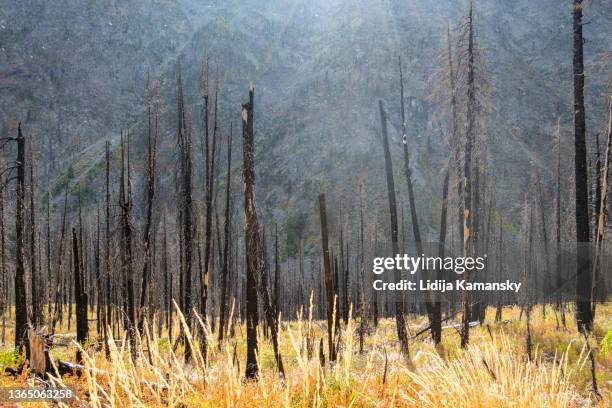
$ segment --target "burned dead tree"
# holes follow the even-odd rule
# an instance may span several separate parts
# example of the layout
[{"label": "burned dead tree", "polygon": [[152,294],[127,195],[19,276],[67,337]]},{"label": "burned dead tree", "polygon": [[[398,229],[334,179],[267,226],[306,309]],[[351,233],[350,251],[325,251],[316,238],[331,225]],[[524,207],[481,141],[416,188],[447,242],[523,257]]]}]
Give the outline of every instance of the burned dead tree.
[{"label": "burned dead tree", "polygon": [[275,224],[275,259],[274,264],[275,262],[274,285],[274,306],[275,316],[279,317],[281,311],[280,308],[280,294],[281,290],[280,283],[280,276],[281,272],[280,265],[279,253],[278,242],[278,226],[279,225]]},{"label": "burned dead tree", "polygon": [[[73,275],[74,281],[74,288],[76,308],[77,342],[83,346],[87,340],[88,334],[87,301],[87,295],[84,288],[83,279],[81,268],[81,259],[79,255],[79,241],[76,230],[73,226],[72,231],[72,245],[73,265],[74,271]],[[76,360],[79,365],[83,361],[80,349],[77,349],[76,356]]]},{"label": "burned dead tree", "polygon": [[254,90],[251,84],[249,90],[249,102],[242,105],[243,145],[243,172],[245,199],[245,246],[246,268],[246,306],[247,352],[246,370],[245,374],[247,379],[257,379],[259,370],[257,360],[257,334],[258,312],[257,285],[257,276],[261,274],[264,267],[260,252],[259,228],[255,205],[254,180],[255,176],[254,171],[253,122],[253,108]]},{"label": "burned dead tree", "polygon": [[16,199],[15,216],[15,275],[14,279],[15,297],[15,347],[19,350],[24,344],[23,342],[27,332],[28,319],[26,301],[26,285],[24,243],[24,214],[25,178],[25,139],[22,133],[21,122],[18,125],[18,134],[16,139],[17,147],[17,156],[15,165],[17,171],[16,188],[15,195]]},{"label": "burned dead tree", "polygon": [[231,162],[232,142],[233,134],[232,127],[230,124],[230,132],[228,140],[227,155],[227,169],[225,212],[224,229],[224,239],[221,278],[220,309],[218,342],[220,348],[222,343],[227,326],[226,317],[228,305],[228,298],[227,291],[229,268],[229,258],[231,226],[231,206],[230,202],[231,194]]},{"label": "burned dead tree", "polygon": [[[177,79],[177,101],[178,105],[177,110],[178,121],[177,126],[177,136],[179,148],[180,188],[180,199],[181,237],[183,245],[182,255],[183,263],[183,275],[181,280],[183,288],[182,309],[186,316],[187,323],[191,321],[192,307],[192,296],[191,292],[192,286],[193,246],[194,233],[193,228],[192,170],[192,136],[191,127],[188,123],[187,118],[187,114],[184,102],[183,88],[181,70],[179,65]],[[185,348],[184,355],[186,361],[190,361],[192,357],[192,352],[191,347],[188,341],[184,341]]]},{"label": "burned dead tree", "polygon": [[147,133],[147,151],[146,174],[146,215],[143,235],[144,255],[141,285],[139,309],[140,316],[139,317],[138,330],[142,333],[145,319],[145,306],[150,277],[150,271],[153,267],[151,260],[152,249],[151,246],[151,229],[153,221],[153,212],[155,192],[156,155],[157,151],[157,141],[159,129],[159,99],[157,102],[154,114],[152,103],[152,90],[149,82],[147,82],[147,118],[148,122]]},{"label": "burned dead tree", "polygon": [[[408,142],[407,125],[405,116],[404,95],[404,86],[401,57],[399,60],[400,88],[400,104],[402,127],[403,157],[404,159],[404,173],[406,180],[411,217],[411,221],[417,254],[422,254],[423,250],[416,207],[416,203],[412,179],[412,171],[410,165],[410,155],[408,149]],[[425,307],[428,315],[432,336],[436,345],[441,342],[441,310],[438,304],[436,308],[431,300],[432,294],[426,293]]]},{"label": "burned dead tree", "polygon": [[[204,188],[205,196],[205,245],[203,271],[203,276],[201,276],[201,284],[202,286],[200,304],[200,314],[206,320],[208,293],[209,275],[209,269],[211,265],[212,251],[212,232],[213,200],[214,192],[216,147],[219,132],[218,113],[218,101],[220,89],[220,70],[219,63],[217,60],[216,70],[215,91],[213,113],[213,128],[212,143],[209,139],[209,113],[208,109],[209,99],[209,87],[208,54],[205,59],[203,74],[203,88],[204,110],[203,115],[205,162],[205,184]],[[203,339],[201,343],[202,354],[206,360],[206,348],[205,333],[202,333]]]},{"label": "burned dead tree", "polygon": [[591,331],[593,323],[593,317],[591,305],[592,275],[590,255],[588,245],[590,241],[589,224],[589,204],[587,164],[586,134],[584,92],[584,84],[585,80],[583,56],[583,23],[582,18],[583,0],[574,0],[573,15],[573,70],[574,92],[574,121],[575,185],[575,212],[576,240],[578,247],[578,256],[581,261],[577,263],[576,278],[576,320],[579,331]]},{"label": "burned dead tree", "polygon": [[119,194],[119,207],[121,211],[121,266],[124,301],[124,327],[127,331],[130,342],[132,357],[136,358],[136,315],[134,293],[133,258],[131,214],[132,203],[130,166],[129,133],[126,133],[126,140],[121,139],[121,170]]},{"label": "burned dead tree", "polygon": [[36,235],[35,190],[34,161],[34,157],[31,137],[29,137],[29,177],[30,190],[29,199],[29,210],[30,214],[29,225],[30,239],[29,237],[30,253],[30,289],[32,305],[30,323],[35,327],[42,321],[41,310],[41,303],[38,291],[38,278],[36,258]]},{"label": "burned dead tree", "polygon": [[104,238],[105,242],[104,267],[106,281],[105,296],[105,310],[103,322],[104,328],[103,328],[106,358],[110,359],[110,351],[108,342],[109,336],[108,329],[112,322],[111,307],[111,275],[110,252],[110,145],[108,141],[105,144],[105,157],[106,161],[105,172],[105,234]]},{"label": "burned dead tree", "polygon": [[[381,124],[381,138],[384,156],[390,217],[391,241],[393,254],[399,254],[398,237],[398,225],[396,196],[391,156],[388,137],[387,126],[387,117],[382,100],[379,100],[379,109]],[[396,328],[401,350],[407,361],[410,362],[409,348],[403,303],[395,299],[395,310]],[[400,282],[400,272],[394,268],[394,278],[396,282]]]},{"label": "burned dead tree", "polygon": [[[484,183],[481,179],[481,164],[485,142],[482,138],[485,130],[483,126],[488,99],[488,73],[484,62],[481,56],[482,50],[478,44],[475,32],[475,22],[473,5],[470,1],[469,9],[467,17],[460,27],[462,31],[459,40],[459,58],[462,62],[458,67],[461,71],[460,77],[464,80],[460,88],[466,93],[461,95],[465,111],[465,134],[463,158],[462,215],[463,220],[462,231],[462,247],[464,256],[474,256],[480,247],[480,231],[482,223],[479,214],[481,209],[481,195],[484,190]],[[482,313],[483,307],[483,302],[478,302],[470,292],[464,291],[462,301],[461,346],[466,347],[469,341],[469,335],[470,321]],[[466,273],[465,278],[470,281],[473,277],[471,273]]]},{"label": "burned dead tree", "polygon": [[278,323],[274,313],[267,282],[266,268],[255,202],[255,194],[254,185],[255,181],[254,160],[254,88],[251,83],[249,87],[249,102],[242,105],[243,145],[243,174],[245,197],[245,250],[247,282],[246,292],[247,334],[247,360],[245,376],[249,380],[257,379],[259,370],[256,355],[257,351],[258,297],[258,287],[263,301],[263,309],[268,326],[271,331],[272,340],[275,358],[281,379],[284,379],[284,369],[278,345]]},{"label": "burned dead tree", "polygon": [[331,263],[328,239],[328,233],[326,207],[325,195],[320,193],[319,198],[320,222],[321,228],[324,275],[325,283],[327,306],[327,325],[328,339],[329,361],[335,361],[336,357],[334,335],[334,309],[335,305],[334,294],[334,289]]},{"label": "burned dead tree", "polygon": [[64,201],[61,224],[60,239],[58,251],[58,262],[56,271],[55,294],[55,298],[54,309],[51,326],[51,332],[53,335],[57,323],[61,318],[61,310],[62,304],[61,300],[62,296],[62,278],[65,236],[66,232],[66,220],[67,210],[68,192],[66,187],[64,194]]}]

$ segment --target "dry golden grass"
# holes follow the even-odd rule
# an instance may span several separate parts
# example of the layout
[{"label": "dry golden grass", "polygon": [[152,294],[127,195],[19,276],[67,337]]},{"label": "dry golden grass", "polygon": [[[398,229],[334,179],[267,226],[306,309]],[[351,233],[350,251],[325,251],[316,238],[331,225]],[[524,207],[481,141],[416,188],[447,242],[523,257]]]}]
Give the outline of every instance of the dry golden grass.
[{"label": "dry golden grass", "polygon": [[[208,333],[208,365],[204,366],[197,341],[187,334],[196,352],[191,363],[185,365],[181,346],[174,352],[166,337],[159,337],[145,329],[138,341],[139,358],[133,363],[126,338],[111,344],[111,358],[108,362],[102,353],[90,348],[85,349],[87,373],[80,378],[69,376],[56,380],[77,388],[80,400],[93,407],[220,407],[224,406],[245,407],[309,406],[320,407],[387,407],[391,406],[440,407],[559,407],[608,406],[612,393],[612,355],[600,353],[598,346],[607,331],[612,329],[610,318],[612,304],[599,306],[595,334],[590,340],[595,351],[599,386],[603,399],[598,402],[590,390],[590,364],[584,339],[577,334],[568,312],[568,329],[557,329],[552,309],[544,319],[539,308],[534,310],[533,323],[534,358],[530,363],[526,357],[524,344],[525,322],[520,320],[518,308],[504,309],[505,323],[474,328],[471,333],[471,344],[467,350],[460,350],[457,331],[451,328],[444,330],[442,347],[435,349],[426,334],[411,342],[411,370],[396,349],[394,319],[382,319],[378,327],[367,336],[364,354],[358,354],[357,321],[342,327],[338,361],[323,368],[319,365],[318,344],[325,335],[325,323],[304,318],[282,323],[280,343],[287,374],[284,382],[278,379],[271,344],[261,335],[259,341],[260,381],[247,383],[244,379],[245,346],[244,328],[237,328],[235,337],[218,349],[215,335]],[[53,350],[56,356],[72,361],[77,346],[73,342],[70,347]],[[310,329],[314,339],[314,352],[310,360],[306,354],[306,338]],[[5,375],[1,385],[24,385],[27,375],[14,379]],[[424,317],[410,318],[410,331],[415,332],[426,323]],[[68,406],[82,406],[73,400]],[[233,360],[235,346],[238,363]]]}]

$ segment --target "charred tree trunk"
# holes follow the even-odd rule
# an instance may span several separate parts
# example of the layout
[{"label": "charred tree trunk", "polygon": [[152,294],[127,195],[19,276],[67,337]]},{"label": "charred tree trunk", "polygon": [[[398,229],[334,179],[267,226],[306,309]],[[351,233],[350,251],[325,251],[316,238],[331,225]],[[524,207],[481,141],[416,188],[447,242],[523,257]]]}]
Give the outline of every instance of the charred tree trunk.
[{"label": "charred tree trunk", "polygon": [[228,305],[228,292],[227,287],[228,283],[229,263],[230,240],[231,228],[231,206],[230,202],[231,194],[231,162],[232,142],[233,134],[231,125],[230,127],[230,132],[228,140],[227,167],[226,194],[224,229],[224,239],[221,281],[220,311],[218,344],[220,349],[227,327],[226,316]]},{"label": "charred tree trunk", "polygon": [[[440,232],[438,248],[438,255],[440,258],[444,258],[447,223],[448,196],[450,165],[450,163],[445,173],[442,196],[442,206],[440,218]],[[430,320],[432,338],[435,345],[440,345],[442,338],[442,321],[441,304],[440,299],[435,299],[432,305],[431,322]],[[443,279],[442,270],[438,269],[436,272],[436,279],[439,280]]]},{"label": "charred tree trunk", "polygon": [[31,323],[35,328],[38,324],[42,320],[41,313],[41,303],[39,298],[38,289],[39,284],[38,279],[36,256],[36,228],[35,197],[34,164],[33,166],[34,156],[32,146],[31,136],[29,139],[30,161],[29,165],[30,181],[30,230],[30,238],[29,242],[30,246],[30,282],[32,305],[32,312]]},{"label": "charred tree trunk", "polygon": [[103,322],[102,301],[103,294],[102,291],[102,287],[100,265],[100,207],[98,203],[97,207],[96,226],[95,260],[95,286],[97,295],[96,298],[96,314],[97,332],[98,338],[103,334],[103,330],[102,326]]},{"label": "charred tree trunk", "polygon": [[143,236],[144,250],[144,255],[139,308],[140,316],[138,326],[139,331],[142,332],[145,318],[145,306],[150,277],[151,261],[151,231],[155,191],[155,174],[158,126],[158,121],[159,103],[153,119],[151,109],[152,111],[152,94],[149,83],[147,89],[148,93],[147,110],[148,123],[147,142],[147,163],[146,186],[146,217]]},{"label": "charred tree trunk", "polygon": [[110,351],[108,341],[109,336],[108,329],[112,322],[111,307],[111,276],[110,253],[110,146],[109,142],[106,142],[106,157],[105,180],[105,258],[104,262],[105,266],[106,288],[106,299],[105,303],[106,309],[105,313],[104,326],[105,355],[107,359],[110,359]]},{"label": "charred tree trunk", "polygon": [[[457,188],[457,200],[461,202],[463,188],[461,181],[461,165],[460,152],[461,152],[458,128],[457,100],[455,70],[453,62],[452,49],[452,39],[450,31],[450,27],[447,27],[447,57],[449,80],[449,86],[450,98],[449,105],[451,116],[451,139],[456,188]],[[459,204],[457,207],[457,230],[459,233],[462,240],[464,238],[461,232],[463,229],[463,210]]]},{"label": "charred tree trunk", "polygon": [[[382,130],[382,143],[385,162],[385,166],[389,205],[392,251],[394,255],[399,253],[398,240],[398,230],[397,209],[392,162],[389,145],[387,129],[387,122],[386,113],[384,109],[383,102],[379,100],[379,108]],[[395,301],[395,310],[396,328],[401,350],[406,359],[410,364],[410,359],[409,348],[406,325],[404,314],[403,303]],[[394,277],[396,282],[400,282],[400,274],[396,268]]]},{"label": "charred tree trunk", "polygon": [[[180,65],[179,67],[177,84],[178,90],[178,139],[180,152],[181,186],[181,218],[183,249],[183,269],[184,275],[182,280],[183,288],[183,303],[182,308],[187,322],[191,322],[192,306],[192,293],[193,243],[194,234],[193,225],[192,172],[192,145],[191,128],[187,121],[186,109],[184,103],[183,86]],[[184,356],[186,361],[190,361],[192,357],[192,351],[188,341],[184,341],[185,347]],[[202,344],[207,344],[204,338]]]},{"label": "charred tree trunk", "polygon": [[[209,270],[212,252],[211,248],[212,242],[212,225],[215,165],[216,145],[219,131],[218,122],[218,99],[220,88],[220,70],[218,61],[216,68],[215,96],[213,112],[213,126],[212,145],[209,150],[208,98],[209,97],[208,82],[208,59],[206,64],[204,96],[205,102],[205,110],[204,114],[205,122],[205,151],[206,155],[205,160],[205,201],[206,207],[205,218],[206,218],[205,235],[204,270],[202,280],[202,293],[200,314],[206,320],[206,305],[208,297]],[[206,352],[203,348],[203,355],[206,360]],[[202,340],[201,344],[205,345],[206,341]],[[205,332],[202,336],[205,337]]]},{"label": "charred tree trunk", "polygon": [[[473,250],[472,246],[474,238],[472,232],[473,225],[472,216],[472,153],[475,136],[476,116],[475,108],[476,110],[474,50],[473,10],[470,2],[468,21],[468,46],[467,51],[468,55],[467,70],[467,123],[464,159],[463,213],[463,250],[464,256],[471,256]],[[461,331],[461,347],[465,348],[469,341],[469,325],[471,317],[471,297],[468,291],[463,291]]]},{"label": "charred tree trunk", "polygon": [[27,332],[28,319],[26,301],[26,282],[24,252],[24,212],[23,208],[25,191],[25,139],[22,133],[20,122],[18,126],[17,147],[17,158],[16,162],[17,174],[16,192],[15,225],[16,232],[15,239],[15,277],[14,281],[15,291],[15,346],[19,351],[24,344],[25,336]]},{"label": "charred tree trunk", "polygon": [[51,255],[51,196],[50,192],[49,179],[47,174],[47,214],[46,237],[46,243],[45,247],[46,253],[47,285],[47,316],[51,316],[52,294],[52,278]]},{"label": "charred tree trunk", "polygon": [[280,305],[280,275],[281,271],[280,266],[279,252],[278,243],[278,227],[279,226],[275,225],[275,264],[274,287],[274,304],[275,314],[278,318],[281,312]]},{"label": "charred tree trunk", "polygon": [[68,193],[67,186],[64,195],[64,201],[61,225],[60,239],[58,253],[58,263],[56,273],[55,301],[53,317],[51,325],[51,332],[53,335],[58,320],[61,320],[62,294],[62,268],[64,252],[64,247],[66,227],[66,221],[67,207]]},{"label": "charred tree trunk", "polygon": [[[74,279],[74,285],[76,308],[77,341],[83,346],[87,340],[88,334],[87,303],[87,295],[85,292],[83,284],[83,278],[81,274],[81,260],[79,254],[79,241],[77,237],[76,229],[72,227],[72,247],[73,257]],[[79,365],[83,362],[81,351],[77,349],[76,356],[76,360]]]},{"label": "charred tree trunk", "polygon": [[588,183],[587,162],[585,113],[584,94],[584,78],[582,20],[582,12],[583,4],[582,0],[574,0],[573,19],[573,66],[574,88],[574,137],[575,159],[575,206],[576,240],[578,247],[578,256],[581,261],[577,263],[576,278],[576,320],[579,331],[591,331],[593,320],[591,305],[592,276],[590,255],[587,244],[590,240],[589,227]]},{"label": "charred tree trunk", "polygon": [[172,342],[172,303],[173,295],[172,297],[173,286],[172,275],[169,274],[168,261],[169,254],[168,254],[167,231],[167,224],[166,215],[164,211],[163,226],[163,241],[162,246],[163,250],[162,267],[162,271],[164,278],[164,295],[166,319],[166,326],[168,330],[168,337],[170,342]]},{"label": "charred tree trunk", "polygon": [[128,332],[128,337],[130,341],[132,357],[136,359],[136,316],[135,309],[132,249],[132,228],[130,220],[130,214],[132,206],[130,170],[129,132],[126,136],[126,145],[122,137],[121,144],[121,172],[120,199],[119,206],[121,210],[121,227],[122,235],[121,252],[122,278],[124,286],[125,299],[124,302],[125,306],[124,325]]},{"label": "charred tree trunk", "polygon": [[257,360],[257,352],[258,348],[257,339],[258,307],[257,290],[257,275],[263,273],[263,261],[259,252],[261,242],[259,238],[259,230],[255,205],[254,177],[255,179],[254,166],[253,125],[254,90],[251,84],[249,90],[249,102],[242,105],[243,143],[243,173],[245,197],[245,238],[246,284],[247,356],[245,377],[250,380],[257,379],[259,370]]},{"label": "charred tree trunk", "polygon": [[[404,159],[404,171],[406,179],[411,215],[411,221],[417,254],[423,254],[423,248],[420,234],[418,217],[416,207],[416,203],[412,180],[408,148],[407,143],[408,138],[407,133],[407,126],[405,117],[404,96],[403,75],[402,70],[401,57],[399,60],[400,84],[400,93],[401,97],[400,104],[401,108],[402,130],[403,153]],[[425,293],[426,299],[425,305],[429,320],[432,334],[435,344],[439,344],[441,339],[437,338],[437,334],[441,334],[441,322],[440,307],[436,309],[431,300],[431,293]],[[434,331],[440,329],[440,333],[434,334]]]},{"label": "charred tree trunk", "polygon": [[[256,210],[254,186],[255,177],[254,166],[254,126],[253,122],[254,102],[254,89],[251,84],[249,88],[249,102],[243,106],[242,112],[243,126],[243,174],[245,185],[245,218],[247,222],[245,228],[251,241],[247,253],[256,258],[251,261],[247,258],[247,262],[256,262],[253,266],[253,270],[259,278],[259,291],[263,302],[262,306],[268,328],[270,328],[275,359],[281,380],[285,378],[284,368],[278,342],[278,325],[270,295],[266,270],[266,262],[259,227]],[[247,286],[247,295],[249,288]]]},{"label": "charred tree trunk", "polygon": [[332,271],[330,255],[329,251],[328,234],[325,195],[320,193],[319,198],[320,220],[321,226],[322,246],[325,284],[327,303],[327,324],[328,338],[329,360],[334,362],[336,359],[334,341],[334,303],[334,292]]}]

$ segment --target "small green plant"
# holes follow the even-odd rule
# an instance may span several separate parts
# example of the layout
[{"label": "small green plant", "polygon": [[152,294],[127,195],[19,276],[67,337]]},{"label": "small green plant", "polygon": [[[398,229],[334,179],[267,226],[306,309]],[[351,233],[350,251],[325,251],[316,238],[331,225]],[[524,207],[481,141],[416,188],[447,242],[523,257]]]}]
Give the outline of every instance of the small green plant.
[{"label": "small green plant", "polygon": [[2,371],[7,367],[14,367],[18,366],[21,362],[22,356],[14,350],[7,350],[3,351],[0,351],[0,367]]}]

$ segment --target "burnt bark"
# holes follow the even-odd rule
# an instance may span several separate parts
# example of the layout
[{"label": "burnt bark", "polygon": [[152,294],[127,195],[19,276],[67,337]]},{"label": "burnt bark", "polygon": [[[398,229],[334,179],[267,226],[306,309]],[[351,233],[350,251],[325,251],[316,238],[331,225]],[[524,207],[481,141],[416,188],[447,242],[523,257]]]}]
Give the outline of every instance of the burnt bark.
[{"label": "burnt bark", "polygon": [[16,167],[17,171],[16,196],[15,219],[15,275],[14,279],[15,297],[15,346],[19,351],[24,344],[23,341],[26,335],[27,331],[28,320],[26,302],[26,287],[24,241],[24,211],[23,207],[24,203],[25,187],[25,139],[22,133],[21,122],[18,126]]},{"label": "burnt bark", "polygon": [[593,317],[591,306],[592,275],[590,255],[587,244],[590,240],[589,227],[589,216],[586,135],[584,93],[584,84],[585,78],[583,56],[583,29],[582,14],[583,0],[574,0],[573,15],[573,68],[574,90],[574,138],[575,160],[575,212],[576,240],[578,247],[578,258],[576,274],[576,320],[579,331],[592,331]]},{"label": "burnt bark", "polygon": [[329,361],[336,361],[334,334],[334,289],[331,263],[328,239],[328,233],[325,194],[320,194],[319,197],[320,222],[321,228],[323,260],[327,307],[327,323],[328,339]]},{"label": "burnt bark", "polygon": [[[77,341],[83,346],[87,340],[88,334],[87,303],[87,295],[85,292],[83,282],[83,277],[81,274],[81,259],[79,255],[79,241],[77,237],[76,229],[72,227],[72,244],[74,276],[74,288],[76,308]],[[76,360],[80,365],[83,361],[82,355],[79,348],[76,353]]]},{"label": "burnt bark", "polygon": [[227,287],[228,283],[229,265],[230,236],[231,232],[231,206],[230,202],[231,194],[231,162],[232,142],[233,134],[231,125],[228,141],[227,154],[227,168],[226,191],[225,211],[224,230],[223,261],[221,276],[220,312],[219,333],[218,342],[220,348],[227,328],[226,316],[228,305],[228,292]]},{"label": "burnt bark", "polygon": [[[398,236],[398,226],[397,211],[396,196],[391,156],[390,152],[387,128],[387,119],[385,110],[382,101],[379,101],[379,110],[381,122],[381,126],[382,144],[384,156],[390,218],[391,237],[392,251],[394,255],[399,253]],[[402,352],[407,361],[410,362],[409,347],[405,320],[403,303],[395,300],[395,313],[396,327],[398,338]],[[394,281],[399,282],[401,278],[399,270],[394,269]]]}]

